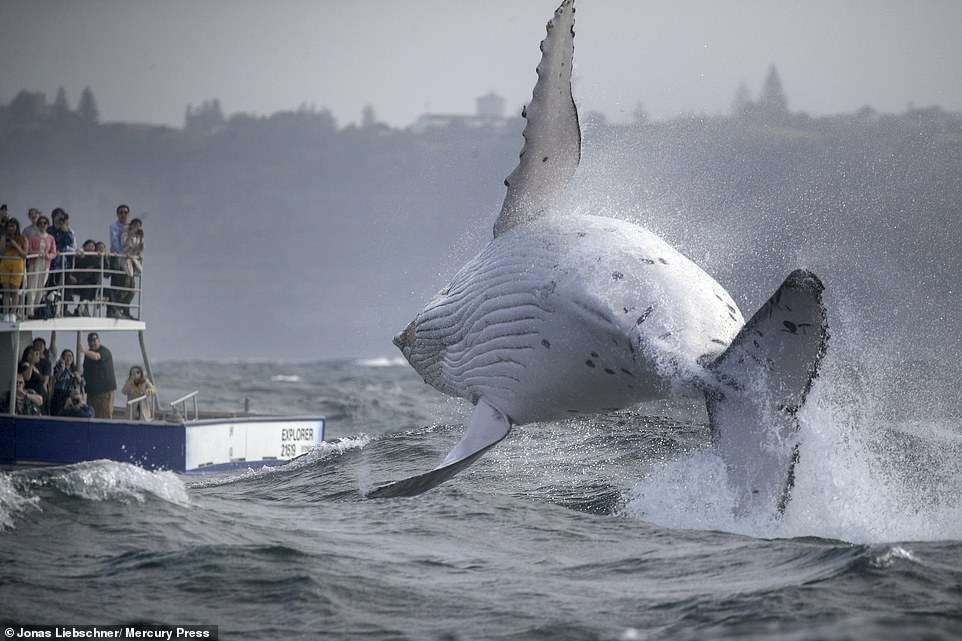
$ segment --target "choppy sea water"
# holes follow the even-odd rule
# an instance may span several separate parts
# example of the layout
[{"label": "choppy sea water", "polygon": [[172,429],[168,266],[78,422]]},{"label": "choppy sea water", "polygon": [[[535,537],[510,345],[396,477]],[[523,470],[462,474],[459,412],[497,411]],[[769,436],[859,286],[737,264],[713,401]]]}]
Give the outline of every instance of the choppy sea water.
[{"label": "choppy sea water", "polygon": [[0,471],[0,621],[33,624],[109,624],[150,621],[171,624],[218,625],[221,639],[384,639],[447,640],[962,639],[962,422],[951,389],[925,374],[898,385],[880,385],[876,373],[853,371],[828,362],[802,418],[803,446],[794,497],[783,519],[733,518],[722,466],[710,451],[703,413],[697,404],[651,405],[593,419],[516,427],[510,437],[470,468],[433,492],[411,499],[363,500],[365,489],[433,467],[457,441],[467,405],[438,395],[398,361],[156,363],[154,376],[166,400],[200,388],[202,408],[240,411],[248,398],[254,411],[326,414],[328,442],[284,467],[188,477],[105,461],[47,469]]}]

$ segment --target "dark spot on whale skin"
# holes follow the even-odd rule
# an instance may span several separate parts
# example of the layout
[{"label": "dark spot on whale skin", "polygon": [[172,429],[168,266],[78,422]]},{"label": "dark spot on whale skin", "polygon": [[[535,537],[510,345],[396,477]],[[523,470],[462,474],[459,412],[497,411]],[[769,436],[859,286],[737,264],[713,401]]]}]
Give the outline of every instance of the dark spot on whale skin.
[{"label": "dark spot on whale skin", "polygon": [[668,265],[669,264],[667,260],[663,258],[659,258],[658,261],[663,264],[666,265]]},{"label": "dark spot on whale skin", "polygon": [[580,231],[582,232],[577,232],[577,237],[582,238],[586,237],[587,236],[587,232],[586,232]]},{"label": "dark spot on whale skin", "polygon": [[714,343],[724,346],[728,344],[724,341],[720,339],[714,338],[716,339],[711,339],[711,342]]},{"label": "dark spot on whale skin", "polygon": [[591,352],[591,356],[594,358],[600,358],[599,354],[596,352]]},{"label": "dark spot on whale skin", "polygon": [[590,360],[588,360],[587,359],[586,364],[589,368],[594,368],[596,367],[594,362]]},{"label": "dark spot on whale skin", "polygon": [[547,339],[543,339],[541,342],[542,346],[543,346],[548,349],[550,349],[551,346],[549,341]]},{"label": "dark spot on whale skin", "polygon": [[606,372],[604,373],[611,375],[615,375],[616,372],[614,370],[607,368],[603,370]]},{"label": "dark spot on whale skin", "polygon": [[621,371],[625,374],[629,376],[633,377],[633,373],[630,371],[624,368],[621,368]]},{"label": "dark spot on whale skin", "polygon": [[655,264],[655,261],[650,259],[644,258],[646,259],[640,259],[646,264],[652,265]]},{"label": "dark spot on whale skin", "polygon": [[649,305],[644,312],[640,315],[636,321],[636,324],[639,325],[643,323],[653,311],[653,306]]},{"label": "dark spot on whale skin", "polygon": [[737,314],[737,309],[732,306],[731,304],[727,304],[728,309],[731,313],[733,316],[736,312]]},{"label": "dark spot on whale skin", "polygon": [[782,322],[785,326],[784,331],[794,334],[807,334],[808,329],[814,326],[810,323],[801,323],[797,324],[791,321],[786,321]]},{"label": "dark spot on whale skin", "polygon": [[615,280],[620,280],[624,278],[624,277],[623,273],[616,271],[612,273],[612,278]]},{"label": "dark spot on whale skin", "polygon": [[580,411],[575,409],[567,409],[569,410],[565,410],[569,413],[576,413],[574,414],[580,413]]},{"label": "dark spot on whale skin", "polygon": [[542,162],[547,162],[549,157],[548,156],[544,156],[542,160]]}]

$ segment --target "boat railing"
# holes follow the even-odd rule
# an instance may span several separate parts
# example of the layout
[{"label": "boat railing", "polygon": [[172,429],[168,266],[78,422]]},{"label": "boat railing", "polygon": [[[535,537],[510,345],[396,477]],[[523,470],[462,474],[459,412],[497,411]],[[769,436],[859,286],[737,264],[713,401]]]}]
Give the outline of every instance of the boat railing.
[{"label": "boat railing", "polygon": [[129,420],[134,420],[134,410],[135,406],[139,405],[142,401],[147,401],[149,397],[146,394],[127,400],[127,416]]},{"label": "boat railing", "polygon": [[170,402],[170,405],[175,414],[179,417],[185,420],[189,420],[187,414],[187,401],[193,401],[193,420],[197,420],[199,416],[197,401],[198,390],[192,392]]},{"label": "boat railing", "polygon": [[70,316],[97,317],[113,317],[139,319],[142,305],[142,262],[122,255],[85,252],[62,252],[54,260],[49,269],[44,269],[45,258],[37,254],[27,254],[22,284],[17,297],[16,309],[3,312],[16,314],[19,319],[44,319]]}]

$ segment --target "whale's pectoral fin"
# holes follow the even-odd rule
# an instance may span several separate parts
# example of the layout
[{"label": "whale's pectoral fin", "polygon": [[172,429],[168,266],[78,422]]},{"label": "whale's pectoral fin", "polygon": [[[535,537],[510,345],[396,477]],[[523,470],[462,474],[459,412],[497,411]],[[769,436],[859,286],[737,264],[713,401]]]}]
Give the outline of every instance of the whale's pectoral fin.
[{"label": "whale's pectoral fin", "polygon": [[548,23],[546,38],[541,42],[542,59],[537,69],[538,77],[531,99],[522,114],[527,122],[523,134],[525,142],[521,152],[519,164],[505,181],[507,193],[493,231],[496,236],[543,214],[559,198],[580,163],[581,137],[578,116],[571,89],[571,75],[574,46],[574,11],[573,0],[565,0]]},{"label": "whale's pectoral fin", "polygon": [[462,438],[438,467],[431,471],[377,488],[368,494],[368,498],[408,497],[417,495],[436,487],[473,463],[489,449],[505,438],[512,427],[508,417],[482,399],[478,402]]},{"label": "whale's pectoral fin", "polygon": [[797,270],[791,274],[764,306],[749,320],[728,348],[710,367],[716,381],[705,392],[713,441],[728,470],[729,480],[738,500],[737,511],[742,514],[759,510],[781,514],[787,504],[794,482],[794,468],[798,456],[797,415],[815,378],[827,345],[828,332],[825,309],[821,300],[823,285],[812,272]]}]

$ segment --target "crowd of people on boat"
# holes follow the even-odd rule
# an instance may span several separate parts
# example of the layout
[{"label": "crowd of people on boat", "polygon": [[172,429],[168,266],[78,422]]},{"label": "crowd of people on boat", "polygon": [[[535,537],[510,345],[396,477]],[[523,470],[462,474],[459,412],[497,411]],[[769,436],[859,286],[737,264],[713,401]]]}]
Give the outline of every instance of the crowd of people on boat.
[{"label": "crowd of people on boat", "polygon": [[[44,415],[84,418],[113,418],[117,381],[111,352],[101,341],[97,331],[87,335],[87,346],[80,349],[83,358],[83,370],[78,365],[76,356],[71,349],[64,349],[55,364],[50,361],[57,350],[52,333],[50,349],[42,337],[37,337],[24,350],[17,371],[15,409],[16,414],[37,416]],[[152,421],[156,388],[146,375],[143,367],[134,365],[120,391],[127,397],[131,416],[135,420]],[[9,412],[10,391],[1,396],[0,411]]]},{"label": "crowd of people on boat", "polygon": [[[143,268],[144,238],[143,221],[139,218],[129,219],[130,207],[123,203],[116,208],[116,220],[109,226],[109,248],[105,242],[87,239],[79,248],[69,215],[61,206],[53,209],[49,218],[37,208],[30,208],[27,213],[30,224],[22,230],[19,219],[10,215],[6,204],[1,204],[0,212],[0,285],[3,289],[2,320],[8,322],[30,318],[49,318],[60,314],[93,315],[96,301],[105,302],[107,315],[117,318],[132,318],[131,309],[138,280]],[[104,283],[105,276],[110,278],[109,286]]]}]

